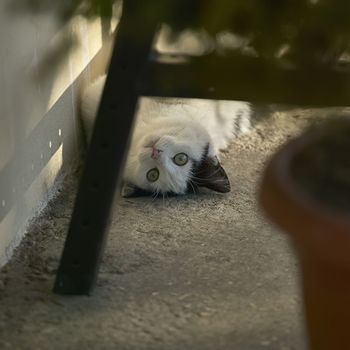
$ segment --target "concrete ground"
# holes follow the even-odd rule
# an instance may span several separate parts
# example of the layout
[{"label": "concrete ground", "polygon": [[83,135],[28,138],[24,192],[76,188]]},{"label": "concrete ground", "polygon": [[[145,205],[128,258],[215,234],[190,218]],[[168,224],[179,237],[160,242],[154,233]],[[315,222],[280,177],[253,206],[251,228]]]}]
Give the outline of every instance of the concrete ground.
[{"label": "concrete ground", "polygon": [[51,291],[59,258],[68,226],[77,180],[69,178],[58,196],[32,225],[30,231],[10,262],[0,273],[0,349],[166,349],[177,350],[234,349],[253,350],[258,349],[301,350],[305,347],[297,262],[285,236],[267,222],[259,210],[256,199],[257,187],[264,163],[271,152],[286,139],[298,133],[314,115],[319,116],[321,111],[290,109],[271,114],[270,118],[260,122],[254,131],[238,139],[222,157],[223,163],[232,181],[232,192],[227,195],[204,195],[152,200],[148,198],[120,199],[114,209],[114,218],[97,286],[92,296],[73,297],[54,295]]}]

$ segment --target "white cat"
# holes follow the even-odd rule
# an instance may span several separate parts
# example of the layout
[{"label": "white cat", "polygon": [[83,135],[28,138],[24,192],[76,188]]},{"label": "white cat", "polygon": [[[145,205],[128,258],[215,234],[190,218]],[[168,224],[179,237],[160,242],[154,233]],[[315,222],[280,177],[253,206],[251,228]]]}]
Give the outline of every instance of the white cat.
[{"label": "white cat", "polygon": [[[249,103],[232,101],[218,101],[189,99],[141,98],[134,132],[123,177],[125,185],[123,196],[130,196],[148,193],[155,194],[184,194],[188,192],[198,193],[199,187],[205,187],[215,191],[224,193],[230,191],[230,184],[226,173],[218,161],[218,153],[227,147],[229,143],[237,134],[248,131],[251,126],[251,109]],[[90,137],[99,101],[105,81],[105,76],[102,76],[86,88],[82,97],[82,116],[84,125],[88,138]]]}]

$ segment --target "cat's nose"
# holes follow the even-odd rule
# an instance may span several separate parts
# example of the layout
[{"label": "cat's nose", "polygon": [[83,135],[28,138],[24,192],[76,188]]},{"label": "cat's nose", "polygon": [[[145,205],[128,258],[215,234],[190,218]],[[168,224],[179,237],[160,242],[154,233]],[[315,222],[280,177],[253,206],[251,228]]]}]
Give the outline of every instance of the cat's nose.
[{"label": "cat's nose", "polygon": [[152,151],[151,158],[154,159],[158,159],[160,154],[162,151],[154,147],[152,147]]}]

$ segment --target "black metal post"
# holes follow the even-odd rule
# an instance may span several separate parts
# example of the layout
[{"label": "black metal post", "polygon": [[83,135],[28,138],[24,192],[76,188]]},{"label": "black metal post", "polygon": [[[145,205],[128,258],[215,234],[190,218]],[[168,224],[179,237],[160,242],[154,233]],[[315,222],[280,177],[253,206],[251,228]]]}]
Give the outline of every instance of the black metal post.
[{"label": "black metal post", "polygon": [[115,192],[121,176],[131,134],[138,97],[136,86],[140,73],[148,59],[157,25],[154,15],[146,17],[142,10],[146,7],[142,0],[129,0],[124,2],[122,18],[120,22],[106,82],[100,105],[84,172],[82,176],[69,230],[54,287],[54,292],[61,294],[89,294],[95,282],[97,275],[109,224],[109,220]]}]

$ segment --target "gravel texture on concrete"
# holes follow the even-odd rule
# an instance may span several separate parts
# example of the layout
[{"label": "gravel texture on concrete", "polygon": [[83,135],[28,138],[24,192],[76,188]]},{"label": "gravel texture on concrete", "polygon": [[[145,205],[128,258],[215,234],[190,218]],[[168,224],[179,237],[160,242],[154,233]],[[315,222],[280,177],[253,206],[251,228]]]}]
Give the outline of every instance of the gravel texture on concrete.
[{"label": "gravel texture on concrete", "polygon": [[152,200],[148,198],[118,199],[97,286],[92,296],[73,297],[54,295],[51,291],[73,204],[77,180],[75,176],[67,180],[56,199],[51,202],[43,214],[33,222],[26,237],[12,259],[0,272],[0,349],[172,349],[177,350],[234,349],[253,350],[258,349],[301,350],[305,348],[298,270],[296,260],[285,236],[267,222],[258,208],[256,196],[260,176],[266,159],[283,141],[297,133],[316,117],[327,114],[329,110],[279,108],[278,112],[258,110],[258,114],[270,116],[261,120],[253,131],[237,139],[221,158],[232,182],[232,192],[226,195],[206,194]]}]

